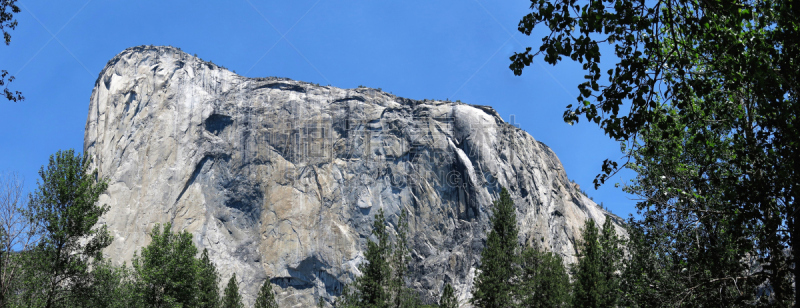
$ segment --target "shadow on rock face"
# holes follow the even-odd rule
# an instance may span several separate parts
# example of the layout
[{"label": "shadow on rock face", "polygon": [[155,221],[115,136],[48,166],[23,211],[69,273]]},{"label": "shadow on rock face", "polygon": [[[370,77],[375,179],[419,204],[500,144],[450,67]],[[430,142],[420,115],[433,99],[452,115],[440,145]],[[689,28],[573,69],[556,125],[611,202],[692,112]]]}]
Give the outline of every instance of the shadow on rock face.
[{"label": "shadow on rock face", "polygon": [[317,283],[322,283],[327,293],[332,294],[340,294],[344,285],[335,277],[326,271],[331,267],[319,261],[316,257],[310,257],[301,261],[297,267],[290,267],[288,270],[290,277],[276,277],[271,279],[271,283],[279,286],[283,288],[291,287],[297,290],[301,290],[315,287]]},{"label": "shadow on rock face", "polygon": [[256,225],[260,217],[264,198],[262,190],[259,187],[258,183],[253,183],[240,176],[229,180],[225,183],[222,183],[223,191],[225,191],[225,201],[224,206],[233,211],[231,212],[238,212],[246,221],[242,227],[247,226],[252,226]]},{"label": "shadow on rock face", "polygon": [[213,114],[207,118],[204,123],[205,129],[215,135],[219,135],[226,127],[230,126],[234,122],[230,116],[218,114]]}]

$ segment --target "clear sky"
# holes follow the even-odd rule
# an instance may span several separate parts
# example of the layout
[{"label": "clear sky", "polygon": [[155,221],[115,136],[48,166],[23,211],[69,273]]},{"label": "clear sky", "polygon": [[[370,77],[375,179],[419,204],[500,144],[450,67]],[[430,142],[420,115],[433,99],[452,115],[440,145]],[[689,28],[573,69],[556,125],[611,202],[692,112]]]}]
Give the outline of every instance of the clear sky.
[{"label": "clear sky", "polygon": [[38,169],[58,150],[73,148],[81,152],[90,95],[97,76],[108,60],[126,48],[139,45],[171,45],[249,77],[275,76],[344,88],[353,88],[363,85],[413,99],[447,99],[494,107],[508,122],[512,114],[520,127],[555,151],[568,173],[588,194],[623,218],[634,211],[635,201],[612,184],[631,179],[630,172],[615,177],[613,182],[594,191],[592,182],[604,159],[621,157],[619,143],[608,139],[596,125],[583,122],[570,126],[562,121],[565,105],[575,103],[583,73],[578,63],[565,62],[554,67],[539,59],[518,78],[508,68],[512,53],[541,42],[541,31],[528,37],[516,31],[517,23],[529,10],[530,1],[463,0],[459,1],[319,0],[268,1],[252,0],[206,1],[83,0],[67,1],[20,0],[19,26],[11,34],[11,46],[0,46],[0,67],[16,77],[10,88],[21,91],[26,98],[22,103],[0,102],[0,171],[15,171],[24,177],[27,190],[35,189]]}]

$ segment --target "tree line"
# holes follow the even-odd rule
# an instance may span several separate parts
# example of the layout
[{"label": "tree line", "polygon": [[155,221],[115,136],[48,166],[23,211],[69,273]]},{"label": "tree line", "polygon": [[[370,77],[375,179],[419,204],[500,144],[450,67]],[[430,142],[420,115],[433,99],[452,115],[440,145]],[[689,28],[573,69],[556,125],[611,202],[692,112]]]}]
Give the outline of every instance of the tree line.
[{"label": "tree line", "polygon": [[549,251],[544,247],[527,247],[519,242],[514,204],[508,191],[502,188],[498,199],[492,204],[491,229],[487,235],[486,246],[482,251],[478,274],[475,279],[470,299],[461,301],[457,297],[451,284],[444,283],[438,304],[423,304],[418,294],[407,285],[408,251],[406,213],[400,214],[396,228],[396,235],[392,236],[382,209],[375,216],[372,233],[376,241],[368,241],[364,262],[358,267],[362,274],[346,288],[335,304],[339,307],[370,307],[389,308],[412,307],[459,307],[469,304],[479,307],[597,307],[634,306],[626,298],[632,297],[636,290],[630,287],[640,285],[623,283],[627,269],[639,270],[625,265],[630,264],[623,255],[625,242],[618,235],[609,217],[600,229],[593,220],[588,220],[583,228],[578,247],[578,262],[570,267],[566,266],[561,256]]},{"label": "tree line", "polygon": [[[171,224],[157,225],[150,231],[151,242],[134,255],[131,265],[114,266],[101,252],[113,241],[106,227],[97,222],[109,207],[97,204],[99,197],[107,188],[106,181],[98,177],[97,172],[89,170],[91,161],[71,150],[57,152],[39,172],[38,188],[26,199],[23,195],[21,180],[11,174],[0,176],[0,307],[197,307],[244,308],[235,273],[220,294],[220,277],[205,248],[200,254],[192,241],[192,235],[185,231],[173,232]],[[254,308],[278,307],[270,281],[266,279],[261,287]]]},{"label": "tree line", "polygon": [[[468,304],[478,307],[664,307],[690,306],[710,300],[707,293],[696,293],[695,297],[686,297],[687,282],[680,278],[694,265],[679,261],[680,268],[675,268],[673,246],[661,244],[665,235],[660,232],[648,231],[642,223],[631,217],[624,225],[627,237],[619,236],[610,216],[601,226],[591,219],[586,221],[576,242],[577,262],[567,266],[561,256],[541,247],[524,245],[519,241],[514,204],[508,191],[504,187],[492,207],[490,221],[491,225],[469,299],[459,301],[451,285],[444,283],[438,304],[424,304],[403,278],[408,265],[404,258],[407,253],[407,227],[403,213],[398,220],[396,235],[392,238],[382,210],[377,214],[373,226],[374,241],[369,241],[364,263],[358,268],[362,273],[343,293],[336,303],[337,307],[458,307]],[[728,295],[756,298],[742,303],[750,306],[788,306],[785,302],[777,301],[768,284],[757,288],[744,284],[739,286],[742,293]],[[742,259],[727,259],[718,262],[741,263]],[[724,296],[720,303],[727,307]],[[706,275],[719,274],[706,272]]]},{"label": "tree line", "polygon": [[[130,265],[114,266],[101,252],[113,241],[106,227],[98,222],[109,207],[98,204],[99,197],[107,189],[107,182],[90,169],[91,161],[69,149],[58,152],[39,170],[38,188],[25,199],[22,195],[21,182],[11,175],[0,179],[0,307],[244,307],[236,275],[231,276],[221,293],[220,276],[206,249],[198,251],[187,231],[173,232],[171,223],[156,225],[149,233],[151,242],[133,255]],[[444,283],[438,303],[424,303],[418,292],[409,287],[410,258],[407,213],[401,212],[393,229],[388,223],[382,209],[375,216],[372,228],[373,241],[368,239],[364,262],[359,265],[360,273],[332,304],[336,307],[459,307],[468,303],[478,307],[585,307],[650,306],[653,281],[640,279],[644,270],[654,279],[660,278],[653,270],[653,250],[642,245],[642,235],[633,228],[628,246],[618,235],[609,217],[600,229],[593,220],[587,220],[577,246],[578,262],[568,268],[561,257],[540,247],[522,245],[519,241],[514,203],[504,187],[492,205],[489,230],[470,299],[459,302],[452,285]],[[259,308],[278,307],[270,280],[265,279],[253,306]],[[318,306],[328,305],[320,296]]]},{"label": "tree line", "polygon": [[477,307],[603,307],[636,306],[636,303],[625,302],[624,298],[633,291],[627,288],[623,281],[626,271],[636,269],[625,265],[630,261],[624,257],[625,241],[618,235],[611,218],[607,216],[601,228],[592,219],[588,219],[582,229],[580,238],[576,242],[578,262],[567,267],[561,256],[542,247],[522,245],[519,240],[514,204],[508,191],[503,187],[498,198],[493,204],[491,222],[492,228],[487,236],[486,246],[482,252],[478,275],[476,276],[470,303]]}]

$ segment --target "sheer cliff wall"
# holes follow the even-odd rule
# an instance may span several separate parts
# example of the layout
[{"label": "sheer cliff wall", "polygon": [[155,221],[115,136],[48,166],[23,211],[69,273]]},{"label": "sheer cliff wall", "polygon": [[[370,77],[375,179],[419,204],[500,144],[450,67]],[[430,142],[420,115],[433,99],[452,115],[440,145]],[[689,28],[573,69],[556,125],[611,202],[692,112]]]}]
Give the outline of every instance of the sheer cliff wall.
[{"label": "sheer cliff wall", "polygon": [[172,222],[174,230],[188,230],[201,250],[207,247],[225,282],[235,271],[246,301],[252,301],[260,285],[268,276],[277,287],[280,301],[285,305],[311,306],[319,295],[331,301],[359,272],[374,213],[383,208],[392,227],[402,210],[409,213],[412,259],[410,283],[428,299],[437,299],[445,282],[453,284],[461,301],[468,299],[489,223],[491,204],[503,186],[510,191],[516,206],[521,241],[530,245],[536,243],[564,256],[567,262],[574,262],[576,236],[587,218],[603,223],[607,214],[570,183],[556,154],[520,128],[507,124],[492,108],[453,102],[407,99],[369,88],[343,89],[280,78],[247,78],[171,47],[131,47],[110,60],[99,76],[92,93],[86,127],[84,150],[110,186],[100,201],[111,208],[103,218],[115,239],[106,252],[117,263],[125,262],[150,241],[148,234],[156,223]]}]

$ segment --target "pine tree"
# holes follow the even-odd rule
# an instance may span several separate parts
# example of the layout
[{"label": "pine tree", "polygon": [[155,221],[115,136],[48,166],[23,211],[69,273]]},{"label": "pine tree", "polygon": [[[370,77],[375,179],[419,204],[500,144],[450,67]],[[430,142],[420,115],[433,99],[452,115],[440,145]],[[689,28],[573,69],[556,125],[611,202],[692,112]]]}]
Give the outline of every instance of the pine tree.
[{"label": "pine tree", "polygon": [[408,232],[407,215],[403,212],[398,219],[396,243],[392,242],[387,227],[386,219],[381,208],[374,218],[372,234],[378,241],[367,241],[367,250],[365,254],[365,262],[358,266],[363,275],[356,278],[352,284],[344,288],[341,295],[336,302],[336,307],[417,307],[421,305],[421,300],[416,292],[405,285],[405,276],[407,271],[409,259],[408,242],[407,236]]},{"label": "pine tree", "polygon": [[514,204],[507,190],[503,188],[500,193],[500,199],[493,203],[491,223],[492,229],[488,235],[486,246],[481,254],[481,264],[479,268],[480,272],[475,279],[472,302],[476,307],[513,307],[512,281],[516,274],[515,265],[517,263],[519,246]]},{"label": "pine tree", "polygon": [[624,255],[620,247],[622,240],[617,236],[615,228],[610,217],[606,218],[599,240],[601,250],[600,267],[600,273],[605,285],[605,290],[601,295],[603,304],[607,307],[613,307],[617,306],[621,292],[620,285],[620,274],[622,262]]},{"label": "pine tree", "polygon": [[599,234],[596,226],[593,220],[589,219],[586,222],[582,231],[582,241],[579,247],[578,254],[578,262],[574,267],[574,302],[573,306],[578,307],[601,307],[601,293],[605,288],[602,281],[600,273],[600,249],[598,241]]},{"label": "pine tree", "polygon": [[458,301],[455,295],[453,287],[448,282],[444,287],[439,303],[439,308],[458,308]]},{"label": "pine tree", "polygon": [[238,290],[238,284],[236,280],[236,274],[234,273],[230,279],[224,291],[224,296],[222,300],[221,308],[245,308],[242,302],[242,298]]},{"label": "pine tree", "polygon": [[551,252],[542,251],[535,248],[529,247],[523,251],[520,262],[521,264],[522,272],[518,280],[519,285],[515,292],[521,307],[566,307],[570,304],[569,292],[570,287],[569,278],[561,257]]},{"label": "pine tree", "polygon": [[344,285],[341,293],[334,303],[334,306],[338,308],[350,308],[359,307],[360,299],[360,295],[357,291],[356,287],[358,284],[359,278],[357,278],[352,284],[348,285]]},{"label": "pine tree", "polygon": [[402,305],[403,297],[402,295],[405,288],[405,277],[407,270],[407,261],[409,252],[408,247],[406,214],[405,214],[404,210],[398,219],[397,230],[396,228],[397,235],[393,247],[391,263],[392,276],[391,281],[391,292],[394,297],[393,302],[395,307],[399,307]]},{"label": "pine tree", "polygon": [[271,283],[269,278],[267,278],[262,285],[259,292],[254,305],[254,308],[277,308],[278,306],[273,292]]},{"label": "pine tree", "polygon": [[368,241],[365,256],[366,262],[360,266],[363,276],[361,276],[357,286],[360,292],[361,304],[370,307],[389,307],[391,302],[391,295],[389,291],[392,275],[392,273],[389,261],[392,256],[392,250],[389,235],[386,229],[386,223],[384,213],[381,208],[374,219],[372,232],[378,242]]},{"label": "pine tree", "polygon": [[199,263],[197,276],[198,286],[198,298],[197,307],[212,308],[218,307],[219,303],[219,279],[217,271],[214,265],[210,260],[208,254],[208,250],[204,248]]},{"label": "pine tree", "polygon": [[420,300],[418,294],[413,290],[407,287],[405,282],[409,264],[409,257],[410,253],[409,249],[408,232],[408,214],[403,210],[398,218],[396,233],[396,239],[393,247],[391,268],[392,272],[391,291],[393,298],[394,307],[415,307],[419,305]]},{"label": "pine tree", "polygon": [[620,284],[618,275],[623,255],[619,247],[620,241],[609,218],[607,218],[601,234],[593,220],[587,220],[582,233],[583,241],[579,250],[579,261],[575,267],[574,304],[581,307],[612,307],[617,305],[620,292]]}]

